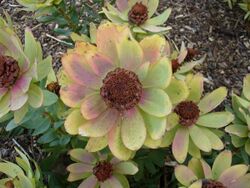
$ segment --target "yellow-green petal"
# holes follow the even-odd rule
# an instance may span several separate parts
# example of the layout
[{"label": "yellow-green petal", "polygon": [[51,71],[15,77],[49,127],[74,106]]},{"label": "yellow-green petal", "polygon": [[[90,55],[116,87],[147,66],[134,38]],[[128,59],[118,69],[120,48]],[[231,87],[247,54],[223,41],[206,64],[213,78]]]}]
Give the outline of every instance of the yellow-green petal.
[{"label": "yellow-green petal", "polygon": [[189,141],[188,152],[190,155],[196,158],[200,159],[201,158],[201,154],[200,149],[196,146],[192,140],[191,138]]},{"label": "yellow-green petal", "polygon": [[220,138],[214,133],[213,134],[212,130],[205,128],[200,127],[203,133],[206,135],[210,142],[212,147],[212,149],[218,150],[222,150],[224,147],[224,145]]},{"label": "yellow-green petal", "polygon": [[178,181],[183,185],[188,187],[188,186],[192,184],[192,182],[196,181],[198,179],[192,170],[187,167],[183,165],[180,165],[175,168],[175,175]]},{"label": "yellow-green petal", "polygon": [[141,100],[138,105],[143,111],[154,116],[159,117],[163,117],[167,115],[171,112],[172,108],[172,105],[170,100],[168,96],[163,90],[159,89],[149,88],[151,89],[144,89],[143,92]]},{"label": "yellow-green petal", "polygon": [[225,87],[221,87],[208,94],[199,102],[198,106],[201,112],[201,114],[205,114],[211,111],[217,107],[217,106],[221,104],[224,99],[226,98],[227,94],[227,89]]},{"label": "yellow-green petal", "polygon": [[101,150],[105,148],[108,144],[108,142],[107,135],[106,135],[102,137],[93,137],[89,138],[88,142],[85,148],[88,152],[96,152]]},{"label": "yellow-green petal", "polygon": [[244,78],[243,87],[243,91],[242,91],[245,98],[249,100],[250,102],[250,74],[249,74]]},{"label": "yellow-green petal", "polygon": [[189,74],[188,76],[187,74],[186,81],[187,85],[189,89],[189,97],[188,95],[187,100],[189,100],[195,102],[199,102],[203,92],[203,76],[201,74],[197,74],[195,75]]},{"label": "yellow-green petal", "polygon": [[80,110],[81,109],[74,109],[67,117],[65,121],[65,124],[64,124],[66,132],[72,135],[77,135],[79,132],[79,127],[87,121],[82,117]]},{"label": "yellow-green petal", "polygon": [[34,84],[32,84],[29,89],[28,94],[28,102],[30,105],[31,106],[34,108],[36,108],[40,107],[43,103],[43,93],[41,89],[41,88]]},{"label": "yellow-green petal", "polygon": [[135,163],[134,163],[130,161],[123,161],[125,162],[121,162],[115,165],[114,166],[114,173],[116,173],[128,175],[133,175],[137,173],[138,172],[138,168]]},{"label": "yellow-green petal", "polygon": [[191,127],[189,127],[189,133],[192,140],[197,147],[201,150],[206,152],[210,152],[212,148],[210,141],[208,138],[198,126],[194,125]]},{"label": "yellow-green petal", "polygon": [[243,138],[248,137],[248,131],[249,133],[248,127],[244,125],[234,124],[232,125],[230,125],[225,128],[225,131],[229,133],[237,136]]}]

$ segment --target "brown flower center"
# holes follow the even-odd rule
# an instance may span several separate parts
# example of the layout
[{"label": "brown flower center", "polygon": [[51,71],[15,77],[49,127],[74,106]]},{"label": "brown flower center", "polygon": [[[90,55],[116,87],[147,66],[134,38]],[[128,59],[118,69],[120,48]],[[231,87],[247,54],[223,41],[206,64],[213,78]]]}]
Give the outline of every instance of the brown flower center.
[{"label": "brown flower center", "polygon": [[103,85],[100,90],[100,93],[103,98],[105,102],[110,108],[114,108],[120,111],[128,110],[132,108],[138,104],[141,98],[142,92],[142,85],[139,80],[138,76],[133,72],[125,69],[120,68],[116,68],[115,70],[108,73],[103,81]]},{"label": "brown flower center", "polygon": [[172,62],[172,70],[174,74],[177,70],[178,70],[181,65],[179,63],[177,59],[173,59],[175,60],[172,60],[171,64]]},{"label": "brown flower center", "polygon": [[193,48],[187,48],[187,56],[186,56],[184,61],[189,61],[193,60],[194,57],[199,54],[198,50],[197,50]]},{"label": "brown flower center", "polygon": [[225,186],[220,182],[217,181],[204,179],[202,182],[202,188],[226,188],[226,186]]},{"label": "brown flower center", "polygon": [[148,18],[148,10],[146,6],[141,3],[143,2],[138,3],[138,1],[132,8],[129,12],[128,14],[129,20],[132,23],[138,25],[138,26],[143,24]]},{"label": "brown flower center", "polygon": [[54,93],[59,96],[60,86],[58,82],[52,82],[47,85],[47,90]]},{"label": "brown flower center", "polygon": [[14,188],[14,184],[13,184],[12,180],[10,180],[5,183],[6,188]]},{"label": "brown flower center", "polygon": [[12,86],[13,86],[17,79],[19,75],[20,69],[16,60],[11,57],[7,56],[1,56],[0,54],[0,88],[8,88]]},{"label": "brown flower center", "polygon": [[194,102],[190,101],[185,101],[180,103],[175,107],[174,112],[179,115],[179,123],[184,126],[190,126],[194,124],[195,124],[199,117],[199,112],[200,112],[199,108]]},{"label": "brown flower center", "polygon": [[93,173],[96,177],[99,180],[97,181],[103,182],[108,179],[112,176],[113,170],[112,164],[106,161],[102,161],[98,163],[93,169]]}]

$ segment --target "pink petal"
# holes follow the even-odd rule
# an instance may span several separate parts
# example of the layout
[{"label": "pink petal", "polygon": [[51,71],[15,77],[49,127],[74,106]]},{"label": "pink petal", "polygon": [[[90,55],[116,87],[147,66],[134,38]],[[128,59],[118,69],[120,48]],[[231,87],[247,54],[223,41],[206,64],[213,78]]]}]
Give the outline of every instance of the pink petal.
[{"label": "pink petal", "polygon": [[107,57],[99,53],[98,55],[98,53],[92,54],[94,53],[89,53],[87,59],[87,60],[95,74],[103,78],[105,77],[107,73],[113,69],[114,69],[114,67],[111,60]]},{"label": "pink petal", "polygon": [[120,182],[116,177],[112,176],[112,177],[106,180],[105,182],[101,183],[101,188],[123,188],[122,184]]},{"label": "pink petal", "polygon": [[82,173],[91,172],[93,171],[93,167],[91,165],[80,163],[75,163],[70,165],[67,167],[67,169],[68,171],[74,173]]},{"label": "pink petal", "polygon": [[73,158],[71,159],[87,164],[92,164],[97,161],[96,160],[95,156],[91,153],[90,153],[83,149],[73,149],[69,151],[69,155]]},{"label": "pink petal", "polygon": [[79,134],[83,136],[94,137],[101,137],[107,134],[112,128],[112,127],[117,125],[119,120],[119,118],[120,116],[118,111],[113,109],[107,109],[106,111],[101,114],[101,115],[94,119],[86,122],[86,123],[79,128]]},{"label": "pink petal", "polygon": [[90,120],[96,118],[103,112],[107,109],[107,106],[103,99],[100,95],[99,93],[95,93],[95,94],[85,97],[81,105],[81,112],[85,119]]},{"label": "pink petal", "polygon": [[95,74],[83,55],[75,54],[66,54],[62,59],[62,64],[64,69],[71,79],[75,81],[77,83],[86,87],[95,89],[99,89],[102,83],[100,78]]},{"label": "pink petal", "polygon": [[85,87],[81,85],[74,83],[62,88],[61,88],[60,92],[60,96],[62,100],[66,105],[70,107],[74,107],[79,106],[80,102],[82,101],[87,94],[93,92],[92,90]]},{"label": "pink petal", "polygon": [[112,60],[113,64],[118,64],[119,61],[118,56],[117,48],[116,44],[121,41],[122,41],[127,38],[128,38],[130,32],[128,27],[126,26],[120,26],[110,23],[106,23],[99,26],[99,27],[97,31],[96,42],[98,48],[103,54],[107,56]]},{"label": "pink petal", "polygon": [[95,176],[93,175],[92,175],[89,177],[81,183],[78,187],[79,188],[96,188],[97,180]]},{"label": "pink petal", "polygon": [[243,176],[247,173],[248,169],[248,166],[246,165],[235,165],[233,166],[232,166],[224,171],[219,178],[219,180],[224,186],[229,187],[230,187],[231,183],[232,183],[238,179],[239,178]]},{"label": "pink petal", "polygon": [[116,4],[117,8],[121,11],[124,11],[128,6],[128,0],[116,0]]},{"label": "pink petal", "polygon": [[28,100],[28,94],[23,93],[21,88],[17,87],[13,87],[10,92],[11,96],[10,103],[10,110],[15,111],[21,108]]},{"label": "pink petal", "polygon": [[172,149],[174,157],[176,158],[178,162],[183,163],[185,160],[187,155],[189,142],[189,136],[188,129],[183,127],[180,127],[177,131],[173,141]]},{"label": "pink petal", "polygon": [[250,174],[248,174],[244,176],[239,178],[239,179],[231,184],[230,184],[229,188],[249,188],[250,176]]},{"label": "pink petal", "polygon": [[23,93],[26,93],[28,91],[30,84],[30,83],[32,79],[32,78],[24,74],[25,75],[23,75],[19,78],[18,79],[15,84],[12,88],[14,90],[16,91],[14,92],[19,92],[17,91],[22,90]]}]

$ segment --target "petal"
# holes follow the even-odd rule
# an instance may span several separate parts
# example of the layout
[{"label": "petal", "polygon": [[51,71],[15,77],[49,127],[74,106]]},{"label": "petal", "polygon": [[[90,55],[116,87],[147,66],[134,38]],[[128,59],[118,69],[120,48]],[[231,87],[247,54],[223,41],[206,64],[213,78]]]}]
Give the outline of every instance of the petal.
[{"label": "petal", "polygon": [[202,180],[199,180],[193,183],[193,184],[188,187],[189,188],[202,188]]},{"label": "petal", "polygon": [[12,89],[15,90],[16,87],[20,88],[20,91],[21,89],[23,93],[26,93],[28,91],[30,84],[30,83],[32,79],[33,78],[26,76],[28,75],[23,75],[19,78],[18,79]]},{"label": "petal", "polygon": [[150,115],[146,113],[141,114],[143,115],[144,120],[147,130],[147,131],[152,139],[156,140],[160,139],[164,135],[166,128],[166,117],[161,117],[161,118]]},{"label": "petal", "polygon": [[129,149],[135,151],[133,150],[137,150],[141,148],[146,138],[146,129],[145,124],[143,118],[138,109],[135,108],[135,109],[130,110],[125,113],[121,123],[121,134],[122,140],[125,146]]},{"label": "petal", "polygon": [[112,128],[112,127],[117,125],[119,119],[119,115],[118,111],[111,109],[107,109],[107,110],[103,112],[100,116],[92,120],[88,121],[81,126],[79,128],[79,134],[83,136],[94,137],[100,137],[106,135]]},{"label": "petal", "polygon": [[89,53],[85,53],[86,59],[87,63],[88,62],[92,69],[95,74],[102,78],[104,78],[108,72],[114,68],[113,62],[107,57],[100,53],[92,52],[87,52]]},{"label": "petal", "polygon": [[172,70],[171,65],[169,59],[165,58],[162,58],[157,62],[151,65],[149,68],[147,76],[143,81],[142,84],[144,88],[152,87],[164,89],[167,88],[171,81],[172,74]]},{"label": "petal", "polygon": [[231,136],[231,140],[233,145],[238,148],[239,147],[245,146],[244,145],[247,140],[247,138],[241,138],[237,136],[233,135],[229,135]]},{"label": "petal", "polygon": [[198,179],[191,169],[190,169],[187,167],[183,165],[178,165],[175,169],[175,175],[177,179],[182,185],[187,186],[191,185],[192,183]]},{"label": "petal", "polygon": [[185,160],[187,156],[188,151],[189,139],[189,133],[187,128],[183,127],[179,127],[175,135],[172,146],[172,151],[175,158],[179,163],[183,163]]},{"label": "petal", "polygon": [[227,186],[230,187],[231,183],[232,183],[238,179],[239,178],[243,176],[247,173],[248,169],[248,166],[246,165],[235,165],[227,169],[223,172],[222,173],[219,178],[219,181],[224,184],[223,185],[227,187]]},{"label": "petal", "polygon": [[224,145],[220,138],[214,133],[213,134],[212,130],[205,128],[200,128],[205,135],[206,135],[210,142],[212,147],[212,149],[218,150],[222,150],[224,147]]},{"label": "petal", "polygon": [[173,142],[177,129],[176,127],[172,129],[171,130],[166,132],[162,139],[161,145],[159,146],[164,147],[168,147]]},{"label": "petal", "polygon": [[116,44],[122,41],[128,37],[130,33],[129,28],[126,26],[120,26],[110,23],[107,23],[100,25],[97,31],[96,42],[98,49],[112,60],[113,63],[116,64],[119,62],[118,59],[118,55],[117,48]]},{"label": "petal", "polygon": [[67,181],[72,182],[77,181],[83,179],[84,179],[89,176],[89,173],[84,173],[86,174],[80,173],[70,173],[67,179]]},{"label": "petal", "polygon": [[172,103],[173,104],[177,104],[183,101],[187,98],[189,94],[189,90],[186,84],[183,80],[180,80],[176,79],[173,77],[170,83],[170,84],[165,90],[169,97]]},{"label": "petal", "polygon": [[214,128],[221,128],[227,125],[233,121],[234,119],[234,115],[232,113],[228,112],[215,112],[207,114],[206,114],[200,117],[196,123],[197,124],[205,127]]},{"label": "petal", "polygon": [[188,166],[195,174],[199,179],[204,179],[204,178],[208,179],[212,179],[212,171],[210,167],[204,160],[200,160],[193,158],[189,161]]},{"label": "petal", "polygon": [[8,89],[4,88],[0,88],[0,100],[1,100],[3,96],[7,93]]},{"label": "petal", "polygon": [[93,91],[85,87],[78,84],[73,83],[65,87],[61,88],[60,93],[60,97],[65,104],[70,107],[75,107],[80,106],[80,104],[84,97],[89,93],[93,92]]},{"label": "petal", "polygon": [[244,176],[237,179],[237,181],[233,182],[230,184],[230,188],[248,188],[249,186],[250,179],[250,175],[249,173]]},{"label": "petal", "polygon": [[24,94],[22,93],[17,96],[15,95],[17,94],[13,94],[12,90],[13,91],[12,89],[11,92],[10,107],[9,105],[10,110],[14,111],[18,110],[25,105],[25,104],[28,100],[28,98],[29,98],[27,94]]},{"label": "petal", "polygon": [[167,131],[171,130],[179,124],[179,117],[176,113],[172,113],[167,116],[166,130],[169,130]]},{"label": "petal", "polygon": [[187,85],[189,89],[189,97],[188,95],[187,100],[193,101],[195,102],[199,102],[203,92],[203,76],[201,74],[197,74],[195,75],[189,74],[188,76],[187,74],[186,81]]},{"label": "petal", "polygon": [[167,26],[169,27],[160,27],[152,25],[150,25],[146,22],[145,24],[141,25],[141,29],[142,28],[147,31],[154,33],[163,33],[168,31],[172,29],[172,27]]},{"label": "petal", "polygon": [[119,180],[114,176],[112,176],[112,177],[108,179],[102,183],[101,184],[101,188],[123,188],[123,187]]},{"label": "petal", "polygon": [[245,150],[248,154],[249,156],[250,154],[250,139],[248,139],[245,144]]},{"label": "petal", "polygon": [[97,182],[97,180],[95,176],[93,175],[92,175],[89,177],[81,183],[78,187],[79,188],[96,188]]},{"label": "petal", "polygon": [[111,151],[114,156],[121,160],[126,160],[130,159],[133,153],[132,151],[125,147],[125,146],[122,141],[121,136],[121,127],[119,126],[114,126],[110,132],[109,131],[108,138],[108,144]]},{"label": "petal", "polygon": [[206,152],[210,152],[212,148],[210,141],[208,138],[198,126],[194,125],[195,126],[189,127],[189,133],[192,140],[197,147],[201,150]]},{"label": "petal", "polygon": [[168,19],[171,13],[172,9],[170,8],[169,8],[164,11],[164,12],[157,16],[148,20],[147,19],[147,24],[150,25],[163,25]]},{"label": "petal", "polygon": [[159,0],[149,0],[147,5],[148,9],[148,16],[149,18],[153,16],[153,15],[156,11],[158,7],[159,3]]},{"label": "petal", "polygon": [[138,168],[134,162],[128,161],[124,161],[126,162],[121,162],[115,165],[114,166],[114,173],[122,174],[127,175],[133,175],[137,173],[138,172]]},{"label": "petal", "polygon": [[224,87],[220,87],[204,97],[199,103],[198,106],[202,114],[208,113],[209,112],[216,108],[219,104],[221,104],[224,99],[226,98],[227,94],[227,89]]},{"label": "petal", "polygon": [[243,125],[233,124],[234,125],[230,125],[225,128],[225,131],[229,133],[237,136],[243,138],[248,137],[248,133],[249,131],[247,126]]},{"label": "petal", "polygon": [[34,84],[33,83],[30,87],[29,91],[28,92],[28,97],[29,97],[28,101],[30,105],[34,108],[37,108],[42,106],[44,98],[43,93],[40,87]]},{"label": "petal", "polygon": [[10,94],[8,93],[2,97],[0,101],[0,117],[2,117],[7,114],[10,110],[9,105],[10,107]]},{"label": "petal", "polygon": [[90,120],[96,118],[107,109],[107,106],[103,99],[100,95],[99,93],[93,93],[92,95],[86,96],[82,102],[81,107],[81,112],[84,118],[88,120]]},{"label": "petal", "polygon": [[163,90],[159,89],[155,89],[151,88],[153,89],[144,89],[140,103],[138,104],[141,109],[149,114],[153,115],[157,117],[162,117],[167,115],[171,112],[172,108],[172,105],[170,100],[168,96]]},{"label": "petal", "polygon": [[201,157],[201,153],[200,149],[196,146],[192,140],[191,138],[189,141],[188,152],[190,155],[198,159],[202,158]]},{"label": "petal", "polygon": [[157,62],[162,56],[164,54],[162,53],[164,48],[166,44],[166,40],[158,35],[153,35],[151,36],[145,37],[140,43],[141,47],[143,51],[144,57],[144,62],[148,62],[153,63]]},{"label": "petal", "polygon": [[93,171],[93,167],[92,166],[88,164],[79,163],[76,163],[69,165],[67,168],[68,171],[74,173],[82,173],[91,172]]},{"label": "petal", "polygon": [[203,63],[205,61],[206,57],[206,55],[204,56],[200,59],[195,61],[193,61],[186,63],[180,67],[178,71],[176,73],[180,74],[184,74],[189,72],[196,66]]},{"label": "petal", "polygon": [[223,172],[231,166],[232,160],[232,155],[231,151],[226,150],[222,152],[221,152],[216,158],[212,167],[213,178],[216,179],[218,179]]},{"label": "petal", "polygon": [[82,55],[76,54],[71,54],[66,54],[62,59],[62,64],[64,69],[71,79],[75,81],[76,83],[84,86],[90,88],[95,89],[99,89],[102,84],[101,78],[96,75],[93,71],[89,64],[86,61],[86,57]]},{"label": "petal", "polygon": [[127,39],[124,40],[117,44],[117,47],[119,59],[119,65],[123,68],[134,71],[138,69],[138,67],[142,64],[143,58],[143,52],[138,42],[132,39],[131,40]]},{"label": "petal", "polygon": [[114,174],[113,176],[117,178],[121,184],[122,184],[123,188],[129,188],[130,186],[129,187],[129,182],[127,178],[126,177],[126,176],[118,174]]},{"label": "petal", "polygon": [[248,74],[244,79],[243,85],[243,89],[242,94],[243,92],[244,97],[250,101],[250,74]]},{"label": "petal", "polygon": [[121,11],[125,10],[128,6],[128,1],[126,0],[116,0],[116,4],[117,8]]},{"label": "petal", "polygon": [[185,44],[186,43],[182,42],[180,52],[178,57],[178,61],[179,63],[183,63],[183,62],[185,59],[188,53],[187,48],[186,50]]},{"label": "petal", "polygon": [[81,162],[87,164],[94,164],[96,162],[96,158],[95,158],[94,154],[90,153],[83,149],[73,149],[69,151],[69,155],[71,156],[72,160],[73,160],[77,162]]},{"label": "petal", "polygon": [[162,139],[161,138],[156,140],[152,139],[148,133],[145,141],[144,143],[144,147],[145,146],[152,149],[156,149],[163,146],[161,146],[162,144]]},{"label": "petal", "polygon": [[88,152],[96,152],[101,150],[105,148],[108,144],[107,136],[102,136],[104,137],[95,137],[89,138],[88,142],[85,148]]},{"label": "petal", "polygon": [[143,81],[147,76],[150,64],[149,62],[145,62],[147,63],[143,63],[135,72],[137,75],[140,81],[143,82]]},{"label": "petal", "polygon": [[83,118],[81,113],[79,109],[74,109],[67,117],[64,124],[66,132],[72,135],[77,135],[79,132],[79,127],[87,121]]}]

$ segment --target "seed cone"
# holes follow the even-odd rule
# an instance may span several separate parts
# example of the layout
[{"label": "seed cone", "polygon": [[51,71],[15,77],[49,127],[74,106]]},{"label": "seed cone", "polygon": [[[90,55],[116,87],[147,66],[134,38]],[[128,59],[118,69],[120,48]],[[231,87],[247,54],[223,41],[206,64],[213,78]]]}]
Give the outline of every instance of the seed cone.
[{"label": "seed cone", "polygon": [[0,88],[8,88],[12,86],[13,86],[17,79],[19,75],[20,69],[16,60],[11,57],[7,56],[0,56]]},{"label": "seed cone", "polygon": [[52,82],[47,85],[47,90],[54,93],[59,96],[60,89],[61,87],[58,82]]},{"label": "seed cone", "polygon": [[226,188],[222,183],[217,181],[211,180],[203,180],[202,183],[202,188]]},{"label": "seed cone", "polygon": [[179,69],[180,65],[177,59],[173,59],[175,60],[172,60],[171,64],[172,62],[172,70],[174,74],[178,69]]},{"label": "seed cone", "polygon": [[99,180],[97,181],[103,182],[111,177],[111,176],[113,172],[112,164],[106,161],[101,161],[103,162],[99,162],[93,169],[93,173],[96,177]]},{"label": "seed cone", "polygon": [[142,2],[139,3],[137,2],[128,13],[129,21],[139,26],[140,25],[142,25],[148,18],[148,10],[146,6],[142,4]]}]

